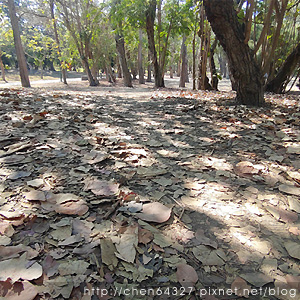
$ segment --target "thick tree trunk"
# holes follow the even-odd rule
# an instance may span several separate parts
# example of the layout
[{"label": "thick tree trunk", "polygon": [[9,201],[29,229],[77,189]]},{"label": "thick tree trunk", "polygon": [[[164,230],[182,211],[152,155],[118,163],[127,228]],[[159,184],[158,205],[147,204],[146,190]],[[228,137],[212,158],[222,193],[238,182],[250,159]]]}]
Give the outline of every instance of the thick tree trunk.
[{"label": "thick tree trunk", "polygon": [[144,74],[143,63],[142,46],[142,30],[140,27],[139,32],[139,37],[138,54],[138,64],[139,82],[140,84],[144,84],[145,83]]},{"label": "thick tree trunk", "polygon": [[181,69],[180,80],[179,87],[185,87],[186,78],[187,70],[187,48],[185,43],[186,41],[186,37],[184,34],[183,37],[181,48],[181,56],[182,60]]},{"label": "thick tree trunk", "polygon": [[165,85],[164,86],[163,70],[160,68],[157,56],[156,47],[155,49],[154,30],[154,24],[156,9],[156,0],[151,0],[149,5],[146,11],[146,28],[148,40],[148,47],[151,54],[152,63],[154,68],[155,87],[164,87]]},{"label": "thick tree trunk", "polygon": [[132,82],[132,78],[128,68],[125,51],[124,42],[124,37],[118,34],[116,34],[115,39],[116,43],[116,47],[119,55],[120,61],[121,66],[123,75],[123,80],[124,86],[129,87],[133,87]]},{"label": "thick tree trunk", "polygon": [[279,70],[277,74],[274,79],[267,83],[265,90],[268,92],[279,93],[283,93],[286,86],[286,83],[292,75],[298,65],[299,65],[300,61],[300,42],[295,49],[293,51],[287,58]]},{"label": "thick tree trunk", "polygon": [[226,53],[229,61],[229,66],[233,76],[237,82],[237,101],[242,104],[256,106],[262,106],[264,103],[264,96],[261,70],[255,59],[251,50],[248,45],[244,43],[245,37],[235,11],[232,0],[221,1],[217,0],[204,0],[204,4],[207,17],[215,34]]},{"label": "thick tree trunk", "polygon": [[19,26],[15,7],[14,0],[8,0],[7,3],[8,5],[10,18],[13,31],[14,41],[17,57],[20,74],[21,81],[22,87],[30,87],[30,83],[28,73],[27,65],[25,56],[23,48],[21,41]]}]

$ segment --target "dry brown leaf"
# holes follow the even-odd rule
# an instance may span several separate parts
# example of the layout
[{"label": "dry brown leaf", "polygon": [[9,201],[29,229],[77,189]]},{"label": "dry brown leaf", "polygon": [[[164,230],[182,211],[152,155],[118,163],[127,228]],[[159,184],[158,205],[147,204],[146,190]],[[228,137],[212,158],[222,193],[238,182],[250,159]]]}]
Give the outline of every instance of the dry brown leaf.
[{"label": "dry brown leaf", "polygon": [[289,232],[293,233],[292,234],[300,236],[300,228],[296,227],[290,227],[289,230]]},{"label": "dry brown leaf", "polygon": [[58,213],[72,215],[77,215],[81,216],[85,214],[89,209],[85,202],[86,201],[80,200],[75,202],[71,201],[67,202],[55,206],[55,211]]},{"label": "dry brown leaf", "polygon": [[234,170],[234,172],[238,175],[243,177],[247,177],[251,176],[255,174],[258,174],[259,170],[255,168],[255,166],[250,162],[246,161],[242,161],[235,165]]},{"label": "dry brown leaf", "polygon": [[17,282],[16,282],[12,285],[8,281],[4,282],[0,282],[0,296],[2,299],[9,300],[33,300],[36,296],[38,293],[38,291],[34,285],[27,281]]},{"label": "dry brown leaf", "polygon": [[113,265],[111,266],[116,267],[118,263],[118,260],[115,255],[116,249],[113,243],[110,238],[105,238],[100,240],[101,253],[102,263],[106,264],[108,266]]},{"label": "dry brown leaf", "polygon": [[18,281],[20,278],[26,280],[31,280],[39,278],[42,274],[42,266],[35,262],[28,267],[27,266],[29,262],[26,258],[26,253],[25,253],[21,256],[22,257],[5,260],[0,262],[0,281],[5,281],[9,278],[14,282]]},{"label": "dry brown leaf", "polygon": [[108,181],[95,179],[93,179],[85,182],[85,185],[84,190],[91,190],[95,195],[102,196],[107,196],[105,197],[117,195],[119,191],[119,184],[116,183],[112,181]]},{"label": "dry brown leaf", "polygon": [[153,233],[146,229],[140,228],[139,227],[138,236],[138,243],[141,243],[146,245],[147,244],[153,240]]},{"label": "dry brown leaf", "polygon": [[251,289],[251,285],[250,287],[245,280],[239,277],[238,277],[232,282],[231,286],[231,290],[233,290],[235,294],[236,295],[242,297],[249,298],[249,293]]},{"label": "dry brown leaf", "polygon": [[287,274],[285,278],[289,287],[294,289],[298,289],[296,290],[300,291],[300,276],[295,276],[288,274]]},{"label": "dry brown leaf", "polygon": [[288,241],[290,242],[286,242],[284,245],[290,256],[292,257],[300,260],[300,244],[292,241]]},{"label": "dry brown leaf", "polygon": [[169,208],[158,202],[154,202],[146,204],[143,205],[143,209],[141,213],[137,213],[136,216],[145,221],[152,222],[161,223],[165,222],[170,218],[171,214],[171,208]]},{"label": "dry brown leaf", "polygon": [[198,277],[197,273],[193,267],[189,265],[185,264],[181,263],[183,264],[178,264],[177,267],[176,277],[178,281],[184,288],[188,289],[194,287],[195,283],[198,281]]}]

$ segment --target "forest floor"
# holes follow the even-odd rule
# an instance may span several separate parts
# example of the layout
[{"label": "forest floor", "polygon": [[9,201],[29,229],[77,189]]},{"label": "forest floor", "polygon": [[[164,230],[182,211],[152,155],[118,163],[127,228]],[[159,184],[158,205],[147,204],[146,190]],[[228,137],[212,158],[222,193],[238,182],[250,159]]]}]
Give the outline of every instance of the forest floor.
[{"label": "forest floor", "polygon": [[232,91],[210,92],[183,90],[172,88],[154,90],[151,84],[130,89],[101,82],[101,87],[87,87],[87,82],[72,82],[68,86],[58,83],[44,85],[40,83],[29,89],[13,88],[0,88],[0,296],[10,300],[45,299],[210,299],[300,299],[300,200],[300,124],[299,95],[265,95],[267,105],[261,109],[235,105]]}]

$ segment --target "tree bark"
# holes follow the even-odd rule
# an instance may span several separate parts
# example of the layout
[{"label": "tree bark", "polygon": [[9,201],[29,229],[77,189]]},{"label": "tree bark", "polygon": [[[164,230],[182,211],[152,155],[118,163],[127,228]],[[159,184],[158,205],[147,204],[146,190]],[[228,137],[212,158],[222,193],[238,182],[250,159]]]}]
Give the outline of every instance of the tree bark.
[{"label": "tree bark", "polygon": [[117,70],[117,76],[118,78],[122,78],[122,69],[121,69],[119,57],[117,56],[116,60]]},{"label": "tree bark", "polygon": [[21,81],[22,87],[30,87],[30,83],[28,73],[27,65],[25,56],[21,40],[19,27],[18,20],[15,7],[14,0],[8,0],[7,3],[8,5],[10,18],[13,31],[14,41],[17,57],[20,74]]},{"label": "tree bark", "polygon": [[132,82],[132,78],[128,68],[125,51],[124,42],[124,37],[119,34],[116,34],[115,39],[116,43],[116,47],[119,55],[120,61],[121,66],[123,75],[123,80],[124,86],[129,87],[133,87]]},{"label": "tree bark", "polygon": [[217,71],[214,58],[214,54],[217,44],[217,39],[215,39],[215,40],[211,47],[210,52],[210,60],[211,78],[211,85],[214,90],[218,90],[218,78]]},{"label": "tree bark", "polygon": [[90,69],[89,63],[87,58],[86,57],[82,57],[82,64],[84,67],[86,73],[88,77],[89,85],[92,86],[98,86],[99,84],[98,80],[94,79],[94,78]]},{"label": "tree bark", "polygon": [[154,33],[154,23],[156,11],[156,0],[151,0],[149,5],[146,11],[146,28],[148,40],[148,47],[151,54],[152,63],[154,68],[155,87],[165,87],[164,82],[163,73],[159,65],[157,54],[155,46]]},{"label": "tree bark", "polygon": [[286,83],[292,75],[297,66],[299,65],[300,61],[300,42],[297,46],[287,58],[279,70],[277,74],[274,79],[267,83],[265,90],[268,92],[279,93],[283,93],[286,86]]},{"label": "tree bark", "polygon": [[248,45],[244,43],[245,37],[235,11],[232,0],[221,1],[217,0],[204,0],[204,4],[207,17],[217,38],[227,54],[230,70],[234,78],[237,82],[237,101],[241,104],[256,106],[262,106],[264,103],[264,96],[261,69],[257,63],[251,50]]},{"label": "tree bark", "polygon": [[143,63],[142,46],[142,30],[143,29],[139,28],[139,37],[138,54],[138,64],[139,82],[141,84],[145,84],[144,74]]},{"label": "tree bark", "polygon": [[2,59],[2,52],[0,49],[0,64],[1,72],[2,80],[7,83],[7,81],[5,77],[5,70],[4,65]]},{"label": "tree bark", "polygon": [[182,60],[181,69],[180,80],[179,87],[185,87],[186,78],[187,70],[187,48],[185,43],[186,41],[186,37],[184,34],[183,37],[181,48],[181,56]]},{"label": "tree bark", "polygon": [[148,50],[148,59],[147,74],[147,80],[145,81],[150,82],[152,82],[151,71],[152,67],[151,60],[151,54],[149,48]]}]

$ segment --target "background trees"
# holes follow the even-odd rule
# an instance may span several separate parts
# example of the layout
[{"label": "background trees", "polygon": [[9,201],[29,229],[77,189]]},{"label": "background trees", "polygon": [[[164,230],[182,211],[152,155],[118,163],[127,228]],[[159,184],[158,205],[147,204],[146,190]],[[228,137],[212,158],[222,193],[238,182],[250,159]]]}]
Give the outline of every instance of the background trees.
[{"label": "background trees", "polygon": [[[144,84],[144,70],[148,68],[148,77],[147,81],[151,80],[151,65],[156,87],[163,87],[165,74],[171,77],[181,75],[180,86],[184,87],[186,81],[191,77],[194,89],[218,89],[218,80],[229,75],[241,103],[258,105],[262,104],[263,89],[273,92],[284,92],[290,82],[296,82],[299,75],[299,54],[300,0],[278,0],[224,1],[224,11],[220,11],[216,14],[217,1],[169,0],[112,0],[104,2],[93,0],[48,0],[42,1],[32,0],[24,2],[18,2],[16,16],[8,14],[13,10],[14,1],[2,0],[1,23],[0,63],[3,81],[5,78],[5,69],[19,67],[22,72],[22,81],[25,87],[29,85],[26,79],[26,69],[39,69],[41,73],[46,69],[60,71],[66,84],[66,70],[85,71],[90,85],[98,85],[99,70],[105,72],[108,80],[114,84],[117,74],[123,77],[125,86],[133,86],[137,77],[140,84]],[[16,51],[12,43],[12,27],[16,33],[20,29],[25,52],[25,56],[20,55],[20,41],[15,37]],[[225,33],[222,26],[217,24],[227,24],[230,33]],[[226,6],[230,11],[230,18],[226,10]],[[9,26],[10,18],[14,25]],[[247,70],[252,66],[252,71]]]}]

